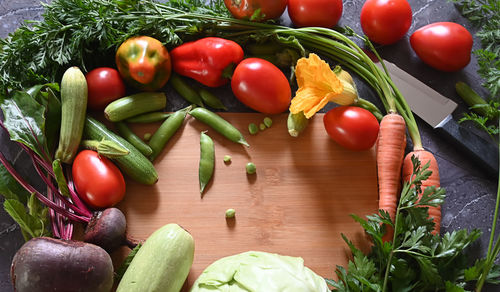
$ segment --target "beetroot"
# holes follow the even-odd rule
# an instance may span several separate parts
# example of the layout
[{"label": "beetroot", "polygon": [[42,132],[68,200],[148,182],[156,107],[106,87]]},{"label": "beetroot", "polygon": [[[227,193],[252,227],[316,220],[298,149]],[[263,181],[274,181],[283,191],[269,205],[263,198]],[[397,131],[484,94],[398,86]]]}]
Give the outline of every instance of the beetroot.
[{"label": "beetroot", "polygon": [[112,261],[108,253],[104,250],[96,245],[79,241],[63,240],[45,237],[39,237],[30,240],[23,245],[17,252],[14,257],[11,268],[11,277],[15,291],[19,292],[30,291],[44,292],[45,291],[68,291],[77,292],[91,291],[93,292],[110,291],[113,284],[113,268]]},{"label": "beetroot", "polygon": [[126,220],[124,215],[118,208],[108,208],[106,209],[95,213],[88,224],[86,228],[83,240],[86,242],[95,244],[103,248],[108,252],[111,252],[125,243],[126,238],[125,234],[126,230]]}]

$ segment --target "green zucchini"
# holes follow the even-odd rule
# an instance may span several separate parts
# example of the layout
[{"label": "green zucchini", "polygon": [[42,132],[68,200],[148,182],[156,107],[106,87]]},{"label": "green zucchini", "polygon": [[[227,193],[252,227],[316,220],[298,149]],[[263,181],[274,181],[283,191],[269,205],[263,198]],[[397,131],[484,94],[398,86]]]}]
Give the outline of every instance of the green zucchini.
[{"label": "green zucchini", "polygon": [[129,154],[112,159],[124,173],[134,180],[140,183],[150,185],[155,184],[158,179],[158,175],[152,163],[138,150],[131,144],[123,138],[106,128],[106,126],[91,117],[87,116],[83,132],[83,136],[87,139],[94,140],[100,140],[104,139],[113,141],[130,152]]},{"label": "green zucchini", "polygon": [[133,259],[118,285],[117,292],[151,292],[155,291],[170,292],[180,292],[192,266],[194,255],[194,239],[189,233],[177,224],[167,224],[157,230],[146,240]]},{"label": "green zucchini", "polygon": [[86,78],[78,67],[71,67],[65,71],[62,78],[60,87],[61,89],[61,120],[59,144],[54,157],[65,163],[71,163],[76,155],[80,142],[85,121],[88,93]]},{"label": "green zucchini", "polygon": [[104,111],[106,117],[109,121],[116,122],[141,114],[149,112],[163,109],[166,107],[167,99],[165,93],[161,92],[143,92],[120,98],[107,105]]}]

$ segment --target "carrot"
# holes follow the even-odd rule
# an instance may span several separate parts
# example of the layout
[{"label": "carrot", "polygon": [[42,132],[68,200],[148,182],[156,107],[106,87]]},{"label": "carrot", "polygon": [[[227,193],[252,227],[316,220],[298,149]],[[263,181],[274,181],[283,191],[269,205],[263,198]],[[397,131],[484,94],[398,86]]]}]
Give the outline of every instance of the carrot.
[{"label": "carrot", "polygon": [[[426,180],[422,181],[421,190],[418,197],[421,197],[426,187],[431,186],[440,187],[440,181],[439,168],[436,160],[434,156],[431,152],[427,151],[422,148],[418,147],[414,147],[414,151],[407,154],[404,160],[403,164],[402,177],[403,181],[410,181],[413,173],[413,165],[411,159],[412,155],[419,159],[422,165],[424,165],[430,161],[430,164],[428,170],[433,172]],[[439,206],[436,207],[428,206],[429,217],[432,218],[435,224],[432,234],[439,234],[440,230],[441,216],[441,207]]]},{"label": "carrot", "polygon": [[[388,212],[392,220],[395,220],[396,211],[401,182],[401,171],[406,143],[406,127],[404,119],[401,115],[394,113],[390,113],[384,116],[380,124],[376,155],[378,176],[379,196],[379,209]],[[393,230],[389,227],[383,239],[383,241],[392,241]]]}]

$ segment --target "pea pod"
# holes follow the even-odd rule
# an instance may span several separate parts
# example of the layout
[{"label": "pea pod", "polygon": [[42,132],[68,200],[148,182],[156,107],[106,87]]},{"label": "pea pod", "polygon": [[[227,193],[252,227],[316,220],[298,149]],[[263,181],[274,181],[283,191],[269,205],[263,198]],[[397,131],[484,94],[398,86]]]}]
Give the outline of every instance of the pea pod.
[{"label": "pea pod", "polygon": [[192,108],[188,106],[188,108],[180,110],[172,114],[168,119],[164,121],[161,125],[151,137],[149,141],[149,145],[153,151],[150,156],[150,160],[153,161],[161,152],[164,148],[167,143],[180,127],[182,124],[188,111]]},{"label": "pea pod", "polygon": [[180,76],[176,74],[172,74],[172,75],[169,82],[178,94],[191,104],[194,104],[199,106],[203,106],[203,103],[201,98],[197,91],[190,87]]},{"label": "pea pod", "polygon": [[210,107],[216,109],[220,109],[227,110],[226,106],[224,105],[218,97],[206,89],[202,88],[198,90],[198,92],[203,102]]},{"label": "pea pod", "polygon": [[242,135],[242,133],[227,121],[215,113],[205,108],[198,107],[193,109],[188,113],[192,116],[197,120],[211,127],[225,137],[231,141],[237,143],[242,144],[249,147],[249,145]]},{"label": "pea pod", "polygon": [[206,186],[210,181],[213,175],[215,163],[215,157],[214,142],[205,132],[201,132],[200,139],[200,152],[199,173],[199,177],[200,193],[202,194]]},{"label": "pea pod", "polygon": [[117,129],[119,134],[135,147],[138,150],[147,157],[152,154],[153,151],[149,145],[148,145],[136,135],[133,132],[125,123],[121,122],[116,122],[115,125]]}]

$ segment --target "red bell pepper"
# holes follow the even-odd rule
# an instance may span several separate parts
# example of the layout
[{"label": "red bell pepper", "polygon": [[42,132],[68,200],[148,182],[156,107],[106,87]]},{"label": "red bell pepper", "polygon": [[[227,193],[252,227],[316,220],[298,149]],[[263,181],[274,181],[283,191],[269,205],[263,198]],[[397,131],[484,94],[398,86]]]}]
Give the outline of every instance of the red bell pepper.
[{"label": "red bell pepper", "polygon": [[230,80],[225,74],[243,60],[244,52],[240,45],[233,41],[215,37],[207,37],[191,42],[185,43],[173,49],[170,53],[172,60],[173,70],[178,74],[192,78],[205,85],[211,87],[217,87],[225,84]]}]

